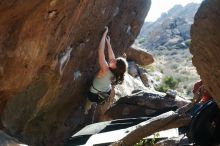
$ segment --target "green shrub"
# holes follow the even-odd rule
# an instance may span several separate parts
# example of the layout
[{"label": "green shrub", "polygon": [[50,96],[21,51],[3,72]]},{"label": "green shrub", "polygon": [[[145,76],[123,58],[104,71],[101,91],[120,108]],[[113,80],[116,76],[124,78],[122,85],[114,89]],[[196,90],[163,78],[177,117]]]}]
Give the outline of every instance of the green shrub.
[{"label": "green shrub", "polygon": [[175,64],[175,63],[171,65],[171,69],[177,69],[178,68],[178,64]]},{"label": "green shrub", "polygon": [[146,41],[145,38],[140,38],[138,41],[139,44],[142,44]]},{"label": "green shrub", "polygon": [[172,89],[174,89],[178,84],[178,80],[175,79],[171,76],[165,76],[164,80],[163,80],[166,85]]},{"label": "green shrub", "polygon": [[156,90],[161,92],[165,92],[169,89],[176,89],[177,85],[178,85],[179,81],[175,79],[171,76],[165,76],[163,79],[162,84],[158,87],[156,87]]},{"label": "green shrub", "polygon": [[143,139],[141,140],[137,143],[133,146],[145,146],[146,142],[146,141],[147,140]]},{"label": "green shrub", "polygon": [[152,146],[156,144],[158,140],[157,138],[159,138],[159,136],[160,136],[158,132],[154,134],[152,139],[141,139],[139,142],[134,145],[135,146]]},{"label": "green shrub", "polygon": [[160,77],[156,77],[156,81],[160,81]]},{"label": "green shrub", "polygon": [[191,45],[191,40],[189,39],[190,40],[186,40],[185,43],[188,47]]},{"label": "green shrub", "polygon": [[143,68],[145,68],[150,72],[154,72],[155,70],[155,66],[151,65],[146,66]]},{"label": "green shrub", "polygon": [[160,86],[155,88],[155,90],[159,91],[160,92],[166,92],[169,88],[167,85],[163,84],[161,85]]}]

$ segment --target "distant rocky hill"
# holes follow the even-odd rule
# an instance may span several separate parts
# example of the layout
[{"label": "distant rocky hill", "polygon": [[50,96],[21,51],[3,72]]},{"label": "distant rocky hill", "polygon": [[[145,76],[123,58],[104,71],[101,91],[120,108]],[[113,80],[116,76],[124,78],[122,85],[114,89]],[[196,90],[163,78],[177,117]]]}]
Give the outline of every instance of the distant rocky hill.
[{"label": "distant rocky hill", "polygon": [[149,79],[153,80],[153,85],[156,90],[165,92],[169,87],[163,82],[168,79],[172,79],[172,82],[177,84],[171,89],[177,90],[183,96],[188,98],[192,98],[192,90],[194,83],[200,79],[195,68],[192,64],[192,57],[188,49],[190,42],[191,42],[190,33],[191,24],[193,24],[194,16],[200,5],[196,3],[191,3],[183,7],[180,5],[176,5],[167,12],[162,14],[158,20],[154,22],[145,22],[137,39],[135,42],[135,45],[148,50],[153,56],[155,61],[152,65],[148,65],[147,67]]},{"label": "distant rocky hill", "polygon": [[159,19],[157,21],[153,22],[146,22],[143,26],[139,36],[137,40],[137,43],[143,48],[145,48],[149,50],[157,48],[157,49],[174,48],[178,49],[179,48],[188,48],[190,40],[190,28],[193,21],[194,16],[200,4],[195,3],[191,3],[183,7],[182,5],[176,5],[166,13],[163,13]]}]

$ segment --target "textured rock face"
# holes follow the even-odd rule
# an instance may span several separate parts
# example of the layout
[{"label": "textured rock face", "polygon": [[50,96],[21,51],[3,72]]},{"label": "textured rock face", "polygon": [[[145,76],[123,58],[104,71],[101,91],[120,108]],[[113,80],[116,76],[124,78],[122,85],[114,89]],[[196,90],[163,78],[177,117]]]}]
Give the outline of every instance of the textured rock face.
[{"label": "textured rock face", "polygon": [[98,68],[96,59],[97,57],[97,48],[100,38],[105,26],[109,26],[112,45],[117,55],[122,54],[134,41],[140,30],[150,6],[150,0],[141,0],[137,1],[127,0],[123,1],[113,0],[82,0],[78,1],[72,0],[67,1],[55,0],[6,0],[0,1],[0,87],[0,114],[3,124],[11,133],[32,146],[37,145],[61,145],[63,140],[86,123],[88,117],[83,116],[82,106],[85,99],[85,94],[94,75]]},{"label": "textured rock face", "polygon": [[219,58],[220,50],[220,27],[219,29],[220,23],[220,10],[219,12],[220,5],[220,1],[218,0],[205,0],[202,4],[197,13],[195,17],[195,21],[192,27],[191,33],[192,37],[192,44],[190,50],[193,55],[193,63],[196,67],[199,74],[200,74],[201,78],[204,82],[204,83],[208,90],[217,102],[220,107],[220,56]]}]

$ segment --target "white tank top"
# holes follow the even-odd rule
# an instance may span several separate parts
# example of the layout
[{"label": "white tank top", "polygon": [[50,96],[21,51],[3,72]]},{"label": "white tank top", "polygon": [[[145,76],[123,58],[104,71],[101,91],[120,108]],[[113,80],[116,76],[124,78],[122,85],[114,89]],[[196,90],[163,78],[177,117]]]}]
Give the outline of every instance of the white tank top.
[{"label": "white tank top", "polygon": [[112,72],[110,70],[102,77],[97,77],[97,75],[93,81],[93,83],[91,87],[90,86],[90,91],[93,93],[97,93],[98,91],[103,92],[109,92],[111,89],[111,82],[113,81],[111,81],[114,76]]}]

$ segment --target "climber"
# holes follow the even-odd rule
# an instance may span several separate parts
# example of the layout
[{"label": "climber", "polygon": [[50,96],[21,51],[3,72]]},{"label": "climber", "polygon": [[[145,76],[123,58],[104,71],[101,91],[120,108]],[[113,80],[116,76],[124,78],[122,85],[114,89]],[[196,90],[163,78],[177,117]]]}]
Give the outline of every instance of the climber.
[{"label": "climber", "polygon": [[[93,103],[99,104],[103,104],[109,97],[112,89],[112,85],[120,84],[122,83],[124,79],[124,75],[127,69],[127,61],[123,58],[121,57],[115,58],[115,56],[110,43],[110,38],[111,37],[107,36],[108,31],[108,27],[105,27],[105,31],[102,36],[101,40],[99,44],[98,52],[98,56],[99,70],[94,79],[87,96],[88,98],[85,107],[85,113],[88,113],[88,111]],[[106,61],[105,56],[104,49],[105,51],[105,44],[107,45],[107,49],[109,62]]]}]

